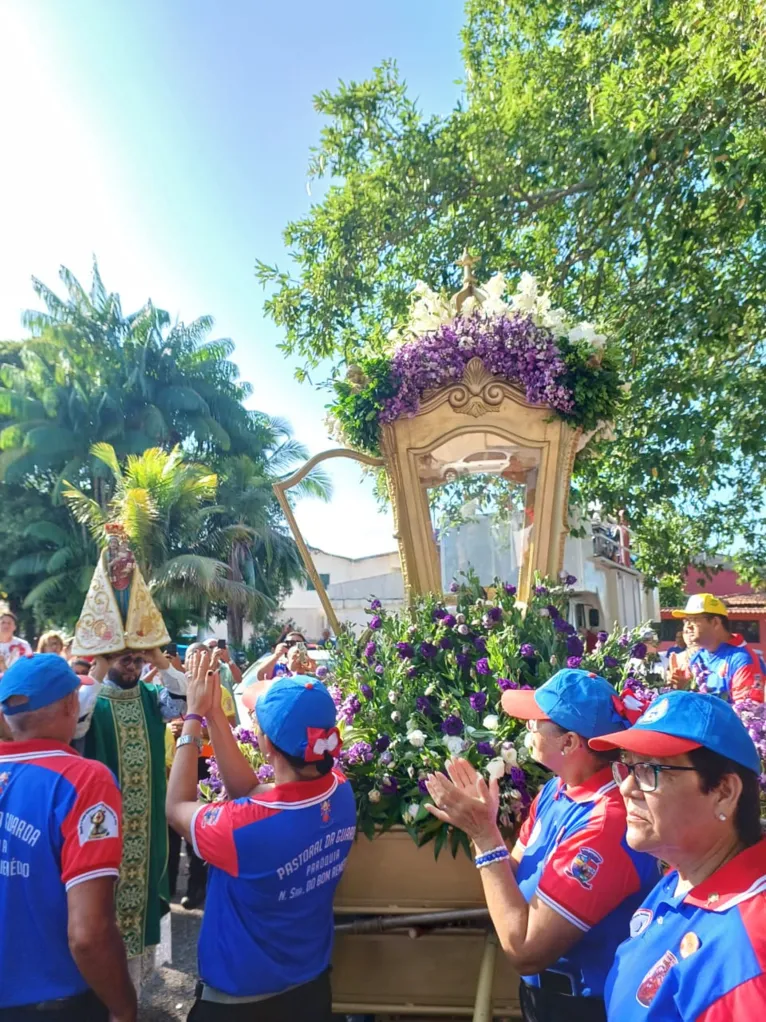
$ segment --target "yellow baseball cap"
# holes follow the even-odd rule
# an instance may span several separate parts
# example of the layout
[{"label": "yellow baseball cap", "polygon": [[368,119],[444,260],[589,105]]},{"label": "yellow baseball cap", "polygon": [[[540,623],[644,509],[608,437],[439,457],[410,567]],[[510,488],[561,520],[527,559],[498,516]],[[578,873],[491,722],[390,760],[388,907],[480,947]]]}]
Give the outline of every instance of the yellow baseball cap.
[{"label": "yellow baseball cap", "polygon": [[723,616],[727,618],[728,614],[727,606],[719,599],[710,593],[700,593],[690,597],[684,610],[673,610],[671,616],[678,619],[706,614]]}]

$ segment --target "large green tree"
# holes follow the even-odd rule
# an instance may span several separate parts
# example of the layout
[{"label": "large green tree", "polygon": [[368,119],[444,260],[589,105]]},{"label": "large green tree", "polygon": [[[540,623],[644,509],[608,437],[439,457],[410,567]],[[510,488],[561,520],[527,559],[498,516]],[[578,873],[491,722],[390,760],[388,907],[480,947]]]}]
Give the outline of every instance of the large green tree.
[{"label": "large green tree", "polygon": [[579,495],[628,510],[636,528],[640,564],[651,578],[681,570],[693,556],[734,544],[749,567],[766,564],[766,453],[766,346],[761,322],[766,294],[766,243],[763,214],[766,197],[766,5],[758,0],[467,0],[463,45],[466,74],[461,100],[448,117],[426,116],[416,108],[391,63],[379,67],[368,81],[346,84],[316,97],[316,108],[328,121],[311,161],[310,174],[330,181],[324,197],[305,218],[287,226],[284,238],[294,266],[288,271],[258,263],[257,275],[271,290],[266,309],[284,332],[284,352],[299,358],[299,376],[329,358],[340,373],[361,346],[381,347],[390,328],[406,314],[409,292],[417,279],[454,291],[459,281],[453,262],[466,243],[480,258],[478,275],[529,270],[550,284],[569,311],[607,327],[632,390],[616,425],[617,439],[578,461],[575,483]]}]

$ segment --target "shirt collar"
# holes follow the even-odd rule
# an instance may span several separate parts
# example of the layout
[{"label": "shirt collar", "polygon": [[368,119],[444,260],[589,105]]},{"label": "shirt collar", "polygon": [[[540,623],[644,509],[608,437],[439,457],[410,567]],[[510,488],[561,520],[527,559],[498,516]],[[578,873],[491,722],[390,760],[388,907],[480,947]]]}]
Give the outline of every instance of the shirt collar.
[{"label": "shirt collar", "polygon": [[683,902],[711,911],[723,911],[766,891],[766,837],[756,844],[744,850],[720,868],[707,879],[686,894]]},{"label": "shirt collar", "polygon": [[70,745],[51,739],[31,739],[22,741],[0,742],[0,757],[15,758],[24,755],[28,756],[35,753],[58,752],[75,756],[80,756]]},{"label": "shirt collar", "polygon": [[559,778],[555,798],[564,796],[577,803],[593,801],[598,797],[617,787],[613,777],[611,764],[598,771],[579,786],[566,786],[561,778]]},{"label": "shirt collar", "polygon": [[250,801],[263,805],[285,808],[300,808],[321,799],[333,793],[338,783],[336,775],[332,772],[312,780],[291,782],[275,786],[266,791],[250,797]]}]

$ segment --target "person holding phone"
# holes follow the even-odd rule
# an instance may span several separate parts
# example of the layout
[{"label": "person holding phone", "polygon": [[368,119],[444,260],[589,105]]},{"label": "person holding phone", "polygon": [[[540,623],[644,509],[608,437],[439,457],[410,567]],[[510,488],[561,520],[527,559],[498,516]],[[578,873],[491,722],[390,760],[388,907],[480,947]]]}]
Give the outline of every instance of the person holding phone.
[{"label": "person holding phone", "polygon": [[283,642],[278,643],[271,657],[265,661],[258,670],[256,676],[258,681],[265,681],[281,676],[306,675],[314,673],[316,665],[307,653],[306,640],[302,633],[295,631],[287,634]]}]

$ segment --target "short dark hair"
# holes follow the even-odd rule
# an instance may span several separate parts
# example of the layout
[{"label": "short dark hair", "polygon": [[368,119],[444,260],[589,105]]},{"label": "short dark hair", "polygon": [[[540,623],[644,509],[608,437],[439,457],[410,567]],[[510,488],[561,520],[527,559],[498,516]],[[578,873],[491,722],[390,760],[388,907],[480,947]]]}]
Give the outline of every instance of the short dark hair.
[{"label": "short dark hair", "polygon": [[304,759],[287,753],[274,744],[274,747],[296,771],[303,770],[307,765],[315,766],[319,776],[323,776],[327,774],[332,770],[335,760],[329,751],[325,751],[322,760],[307,763]]},{"label": "short dark hair", "polygon": [[735,811],[734,822],[738,837],[746,847],[752,846],[760,841],[762,837],[759,778],[757,774],[740,764],[706,748],[697,748],[688,753],[692,765],[699,774],[703,793],[707,793],[718,787],[723,777],[727,774],[733,773],[740,777],[742,784],[742,791]]},{"label": "short dark hair", "polygon": [[718,614],[706,614],[708,613],[702,615],[706,620],[710,621],[716,618],[720,620],[722,627],[728,632],[730,632],[729,621],[729,617],[724,615]]}]

